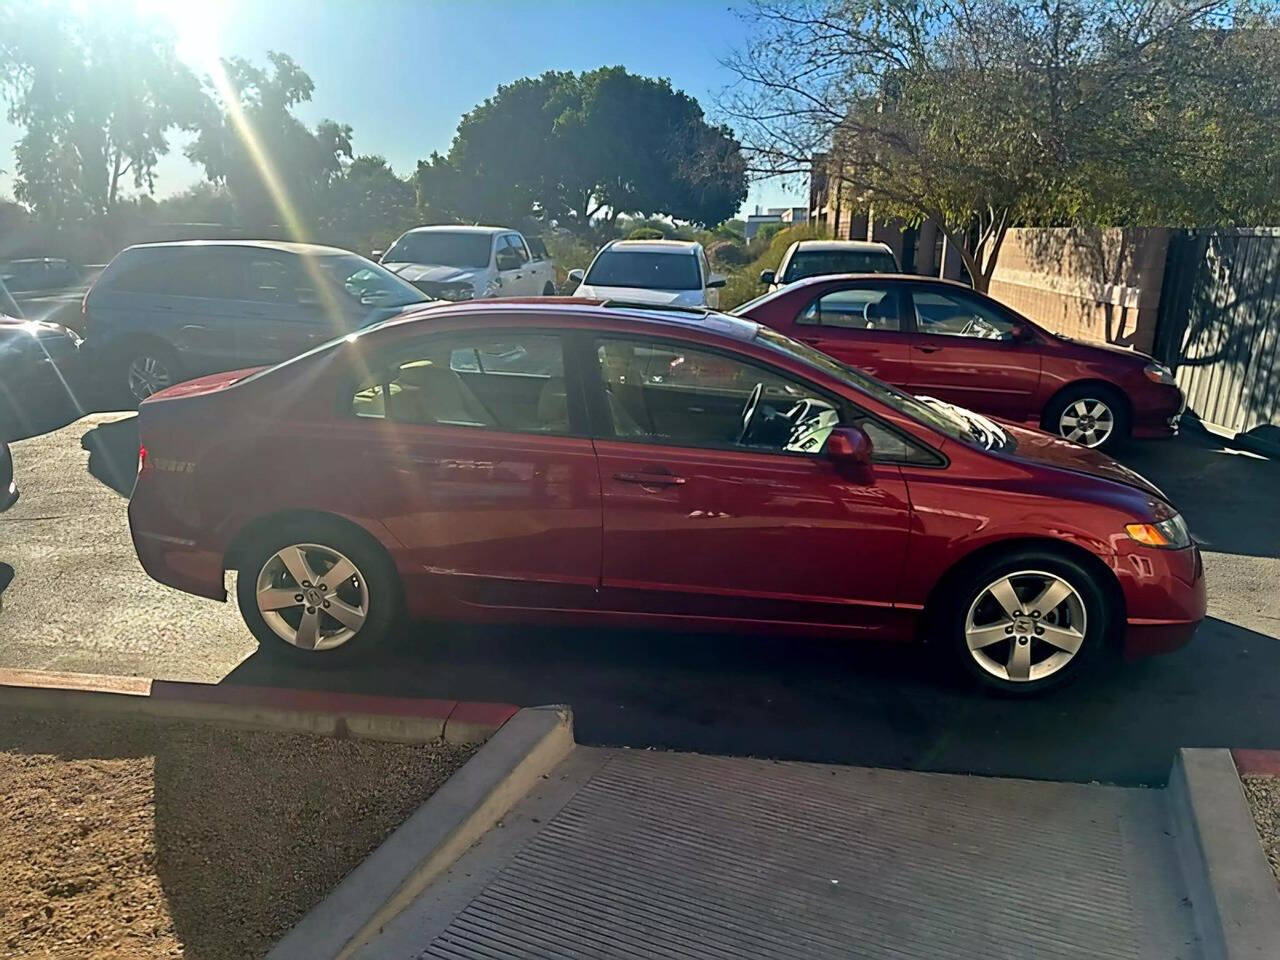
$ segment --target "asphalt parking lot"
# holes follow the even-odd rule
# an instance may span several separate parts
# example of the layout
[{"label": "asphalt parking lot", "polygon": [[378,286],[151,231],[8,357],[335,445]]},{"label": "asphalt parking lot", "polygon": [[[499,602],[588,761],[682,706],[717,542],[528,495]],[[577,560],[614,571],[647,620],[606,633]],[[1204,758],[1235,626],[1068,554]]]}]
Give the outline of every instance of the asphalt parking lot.
[{"label": "asphalt parking lot", "polygon": [[131,413],[96,413],[12,444],[23,500],[0,518],[0,666],[513,702],[524,705],[564,701],[574,706],[579,740],[589,744],[661,748],[930,770],[1128,784],[1163,784],[1177,746],[1280,747],[1280,463],[1230,449],[1205,435],[1132,446],[1121,458],[1164,488],[1180,506],[1205,550],[1211,616],[1188,649],[1136,663],[1107,662],[1098,673],[1052,696],[1028,702],[991,698],[954,680],[927,649],[868,648],[784,639],[418,624],[407,627],[374,661],[341,671],[287,667],[261,656],[233,607],[183,595],[153,582],[140,569],[129,541],[125,510],[135,467],[136,434]]}]

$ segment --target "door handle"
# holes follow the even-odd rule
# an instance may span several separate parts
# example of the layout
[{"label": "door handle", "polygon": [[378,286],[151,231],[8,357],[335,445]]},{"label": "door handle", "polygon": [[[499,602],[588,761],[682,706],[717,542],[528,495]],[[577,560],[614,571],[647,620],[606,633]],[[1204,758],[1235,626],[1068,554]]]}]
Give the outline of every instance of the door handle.
[{"label": "door handle", "polygon": [[623,482],[634,483],[646,486],[661,486],[682,485],[686,483],[686,478],[667,473],[640,473],[623,471],[614,474],[615,479]]},{"label": "door handle", "polygon": [[924,353],[933,353],[942,349],[942,347],[934,345],[915,345],[915,349]]}]

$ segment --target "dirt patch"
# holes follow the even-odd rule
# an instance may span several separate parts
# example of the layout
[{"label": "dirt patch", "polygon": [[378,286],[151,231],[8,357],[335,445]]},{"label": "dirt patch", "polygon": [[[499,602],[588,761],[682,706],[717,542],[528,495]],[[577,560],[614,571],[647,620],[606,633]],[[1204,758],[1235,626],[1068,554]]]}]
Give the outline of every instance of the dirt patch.
[{"label": "dirt patch", "polygon": [[261,956],[464,762],[473,748],[444,745],[405,745],[233,730],[175,722],[32,717],[0,719],[0,958],[183,958],[229,960]]},{"label": "dirt patch", "polygon": [[1279,887],[1280,885],[1280,776],[1242,776],[1242,782],[1264,850]]}]

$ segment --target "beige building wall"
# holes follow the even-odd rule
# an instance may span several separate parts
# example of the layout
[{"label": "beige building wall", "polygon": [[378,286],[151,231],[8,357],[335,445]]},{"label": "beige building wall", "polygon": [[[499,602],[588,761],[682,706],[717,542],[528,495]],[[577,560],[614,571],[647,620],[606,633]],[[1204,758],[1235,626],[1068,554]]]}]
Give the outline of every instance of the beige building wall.
[{"label": "beige building wall", "polygon": [[1163,228],[1131,229],[1020,228],[1008,231],[989,290],[991,295],[1050,330],[1084,340],[1107,342],[1150,353],[1154,340],[1169,232]]}]

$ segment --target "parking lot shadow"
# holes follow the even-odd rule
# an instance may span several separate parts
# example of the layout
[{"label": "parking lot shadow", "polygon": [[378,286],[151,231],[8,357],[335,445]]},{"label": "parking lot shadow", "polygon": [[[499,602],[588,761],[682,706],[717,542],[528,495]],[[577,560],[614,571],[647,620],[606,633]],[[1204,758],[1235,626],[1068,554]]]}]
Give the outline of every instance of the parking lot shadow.
[{"label": "parking lot shadow", "polygon": [[1193,430],[1172,441],[1132,443],[1117,453],[1117,458],[1158,485],[1183,513],[1195,538],[1207,551],[1265,557],[1280,557],[1280,462],[1255,453],[1238,449],[1203,431]]},{"label": "parking lot shadow", "polygon": [[137,415],[118,420],[99,424],[82,435],[81,447],[89,452],[88,470],[90,474],[110,488],[126,498],[130,495],[137,475],[138,446]]}]

